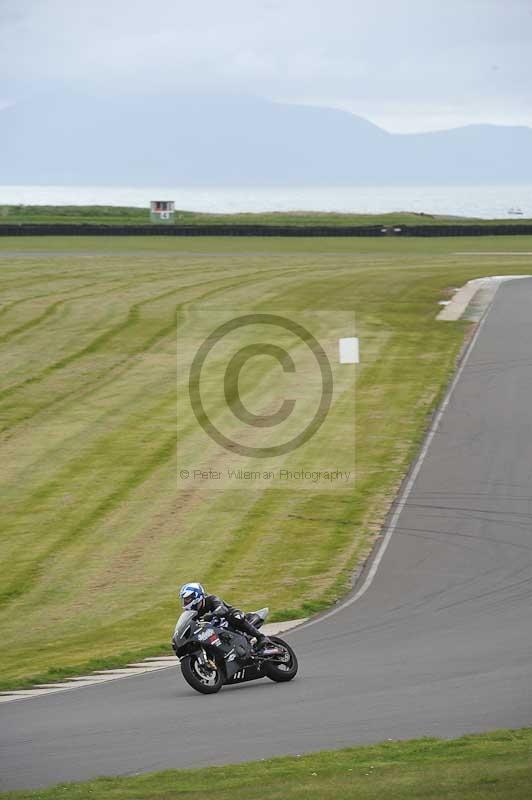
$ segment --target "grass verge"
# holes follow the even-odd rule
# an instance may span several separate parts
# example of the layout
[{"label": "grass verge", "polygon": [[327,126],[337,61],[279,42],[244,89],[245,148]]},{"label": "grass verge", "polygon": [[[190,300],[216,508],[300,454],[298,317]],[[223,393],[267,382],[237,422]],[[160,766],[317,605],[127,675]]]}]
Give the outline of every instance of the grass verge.
[{"label": "grass verge", "polygon": [[388,742],[376,745],[320,752],[299,757],[284,757],[238,765],[190,770],[173,770],[130,777],[102,778],[84,783],[60,785],[49,789],[2,793],[1,800],[56,800],[67,797],[71,800],[188,800],[206,796],[213,800],[258,800],[267,797],[273,800],[294,800],[352,798],[365,800],[528,800],[532,783],[532,729],[502,730],[487,734],[466,736],[453,740],[427,739]]},{"label": "grass verge", "polygon": [[[257,212],[228,214],[188,211],[177,209],[173,223],[181,225],[231,224],[252,225],[288,225],[292,226],[319,225],[347,226],[388,225],[491,224],[495,223],[516,224],[530,223],[530,219],[509,217],[489,220],[467,217],[449,216],[410,212],[402,212],[375,214],[363,214],[303,211],[283,212]],[[150,209],[138,207],[93,206],[0,205],[0,225],[4,223],[62,223],[146,224],[150,222]]]}]

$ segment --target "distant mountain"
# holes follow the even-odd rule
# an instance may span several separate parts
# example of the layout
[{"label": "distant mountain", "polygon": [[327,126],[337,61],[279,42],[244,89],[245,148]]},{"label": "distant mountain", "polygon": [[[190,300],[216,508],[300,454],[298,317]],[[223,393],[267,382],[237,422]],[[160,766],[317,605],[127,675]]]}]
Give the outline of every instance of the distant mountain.
[{"label": "distant mountain", "polygon": [[505,183],[532,182],[532,128],[474,125],[436,133],[392,135],[360,117],[338,110],[274,103],[254,98],[180,95],[101,97],[62,94],[23,101],[0,111],[0,184],[187,185],[275,185],[306,184]]}]

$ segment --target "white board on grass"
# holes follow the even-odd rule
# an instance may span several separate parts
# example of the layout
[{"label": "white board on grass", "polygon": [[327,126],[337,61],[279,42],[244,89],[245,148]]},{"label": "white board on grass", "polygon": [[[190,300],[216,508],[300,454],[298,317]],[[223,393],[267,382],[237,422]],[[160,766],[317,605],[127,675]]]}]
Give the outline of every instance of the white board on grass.
[{"label": "white board on grass", "polygon": [[349,363],[354,364],[359,363],[359,341],[357,337],[346,337],[339,339],[339,360],[341,364],[347,364]]}]

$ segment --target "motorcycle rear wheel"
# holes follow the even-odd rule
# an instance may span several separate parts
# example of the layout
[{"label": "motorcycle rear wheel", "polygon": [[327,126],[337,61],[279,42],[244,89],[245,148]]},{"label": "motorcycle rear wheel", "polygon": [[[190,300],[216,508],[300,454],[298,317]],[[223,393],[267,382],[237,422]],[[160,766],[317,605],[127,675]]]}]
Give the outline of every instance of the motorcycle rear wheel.
[{"label": "motorcycle rear wheel", "polygon": [[293,649],[283,640],[274,636],[270,636],[269,640],[279,645],[286,651],[287,657],[286,661],[277,663],[267,662],[264,663],[264,673],[270,679],[275,682],[286,682],[291,680],[296,676],[298,669],[298,663],[296,655]]},{"label": "motorcycle rear wheel", "polygon": [[215,670],[207,671],[199,662],[198,658],[193,654],[181,660],[181,669],[183,677],[190,686],[200,693],[205,694],[213,694],[218,692],[222,687],[224,681],[221,669],[217,665]]}]

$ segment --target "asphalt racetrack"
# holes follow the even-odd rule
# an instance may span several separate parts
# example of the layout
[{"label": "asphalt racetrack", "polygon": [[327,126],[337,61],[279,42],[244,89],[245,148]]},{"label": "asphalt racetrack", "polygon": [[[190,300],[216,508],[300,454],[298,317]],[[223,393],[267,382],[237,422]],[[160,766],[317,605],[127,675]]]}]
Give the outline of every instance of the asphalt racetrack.
[{"label": "asphalt racetrack", "polygon": [[382,740],[426,735],[450,737],[468,732],[532,725],[532,279],[501,286],[451,394],[408,496],[400,501],[395,527],[371,585],[361,598],[327,617],[287,635],[300,657],[300,675],[291,683],[279,686],[267,680],[226,688],[214,697],[197,695],[173,669],[32,699],[7,703],[1,709],[0,769],[2,789],[39,786],[94,777],[234,762]]}]

